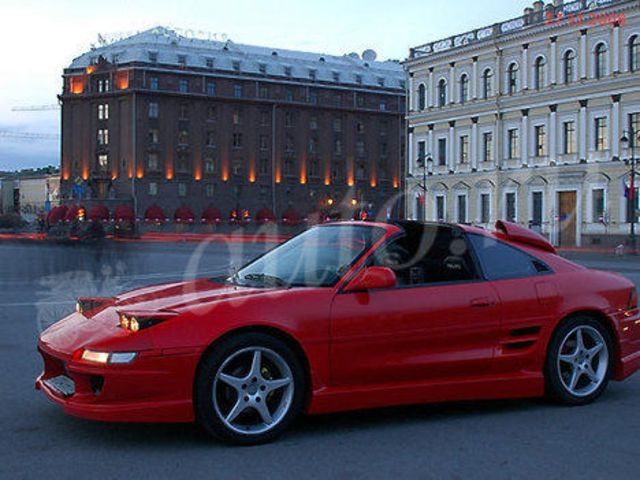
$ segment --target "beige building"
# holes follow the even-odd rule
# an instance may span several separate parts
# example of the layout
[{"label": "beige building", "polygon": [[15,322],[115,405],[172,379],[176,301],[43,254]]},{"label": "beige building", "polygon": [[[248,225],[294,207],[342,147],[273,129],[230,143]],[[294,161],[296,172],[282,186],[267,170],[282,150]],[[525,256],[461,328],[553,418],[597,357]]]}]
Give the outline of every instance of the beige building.
[{"label": "beige building", "polygon": [[53,175],[42,175],[31,177],[23,177],[18,179],[19,201],[19,210],[22,215],[33,215],[44,212],[48,208],[58,205],[60,198],[60,174]]},{"label": "beige building", "polygon": [[[540,1],[525,9],[523,16],[414,48],[404,64],[409,76],[409,95],[406,217],[453,221],[489,227],[497,219],[513,220],[543,232],[555,245],[584,247],[620,243],[628,237],[631,216],[637,211],[624,195],[629,186],[631,148],[620,140],[624,135],[633,142],[631,131],[640,132],[640,0],[581,0],[567,3],[557,0],[547,5]],[[640,138],[634,151],[640,157]]]}]

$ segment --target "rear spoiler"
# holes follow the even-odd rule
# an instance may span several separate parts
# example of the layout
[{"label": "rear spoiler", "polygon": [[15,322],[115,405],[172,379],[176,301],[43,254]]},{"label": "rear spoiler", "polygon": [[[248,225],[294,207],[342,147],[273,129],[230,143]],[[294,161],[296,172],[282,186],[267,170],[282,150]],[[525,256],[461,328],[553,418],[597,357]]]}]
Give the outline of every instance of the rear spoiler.
[{"label": "rear spoiler", "polygon": [[552,253],[557,253],[555,247],[545,238],[541,235],[529,229],[515,223],[502,220],[498,220],[495,225],[495,233],[506,240],[534,247]]}]

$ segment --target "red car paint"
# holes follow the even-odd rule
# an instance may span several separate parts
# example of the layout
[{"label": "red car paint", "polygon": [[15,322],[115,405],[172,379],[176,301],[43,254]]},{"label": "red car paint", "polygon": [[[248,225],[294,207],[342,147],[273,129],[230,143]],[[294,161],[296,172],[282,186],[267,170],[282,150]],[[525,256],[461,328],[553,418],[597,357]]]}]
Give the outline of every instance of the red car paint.
[{"label": "red car paint", "polygon": [[[368,257],[384,242],[402,231],[397,225],[345,221],[345,224],[383,228],[384,234],[335,286],[319,288],[252,288],[213,283],[208,279],[148,287],[117,296],[85,315],[75,312],[42,333],[38,345],[46,366],[35,385],[72,415],[105,421],[186,422],[194,420],[192,392],[200,358],[221,338],[242,330],[261,329],[290,339],[305,356],[311,386],[306,410],[310,414],[413,403],[541,396],[544,392],[543,366],[550,335],[561,320],[576,312],[587,312],[605,319],[615,337],[615,380],[622,380],[640,368],[640,315],[637,307],[628,305],[634,285],[622,276],[583,268],[556,255],[552,246],[522,227],[502,221],[495,233],[462,225],[463,231],[499,239],[545,262],[554,272],[548,275],[506,280],[422,286],[363,291],[350,287],[363,280],[357,273]],[[119,312],[174,312],[176,317],[145,330],[131,332],[119,327]],[[111,352],[139,352],[138,359],[127,365],[100,365],[81,360],[82,349]],[[65,399],[43,381],[65,373],[75,381],[77,393]],[[386,273],[378,271],[375,277],[365,281],[387,282]],[[95,384],[97,378],[104,379],[98,390]]]}]

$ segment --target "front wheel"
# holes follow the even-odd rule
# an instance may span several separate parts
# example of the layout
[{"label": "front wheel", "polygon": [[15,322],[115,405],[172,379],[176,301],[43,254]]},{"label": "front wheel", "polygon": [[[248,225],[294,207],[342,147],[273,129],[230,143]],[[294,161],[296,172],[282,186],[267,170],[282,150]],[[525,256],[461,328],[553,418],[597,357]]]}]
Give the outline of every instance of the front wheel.
[{"label": "front wheel", "polygon": [[247,445],[267,442],[281,434],[295,419],[302,410],[304,402],[305,382],[304,370],[296,354],[282,340],[260,333],[250,333],[227,339],[215,347],[202,361],[196,380],[194,401],[198,422],[210,433],[218,438],[231,443]]},{"label": "front wheel", "polygon": [[548,394],[557,401],[569,405],[581,405],[589,403],[596,399],[606,389],[611,373],[611,362],[612,343],[609,332],[600,323],[589,317],[573,317],[561,324],[553,334],[549,347],[545,369],[545,377]]}]

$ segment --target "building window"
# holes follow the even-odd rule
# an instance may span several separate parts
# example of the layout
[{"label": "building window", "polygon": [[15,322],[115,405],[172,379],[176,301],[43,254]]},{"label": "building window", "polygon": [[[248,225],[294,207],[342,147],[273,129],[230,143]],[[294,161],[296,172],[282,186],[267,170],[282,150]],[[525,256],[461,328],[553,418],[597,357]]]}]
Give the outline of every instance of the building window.
[{"label": "building window", "polygon": [[340,139],[335,139],[334,144],[334,153],[337,157],[338,156],[342,155],[343,148],[342,147],[342,140]]},{"label": "building window", "polygon": [[109,163],[107,154],[101,154],[99,155],[98,156],[98,166],[100,171],[105,172],[108,170],[108,165]]},{"label": "building window", "polygon": [[538,157],[543,157],[547,155],[546,146],[546,129],[545,125],[539,125],[534,127],[535,135],[535,155]]},{"label": "building window", "polygon": [[447,142],[446,138],[442,138],[438,139],[438,165],[441,166],[445,166],[447,163]]},{"label": "building window", "polygon": [[563,63],[564,65],[564,83],[568,84],[574,81],[575,71],[575,63],[576,55],[573,50],[568,50],[564,55]]},{"label": "building window", "polygon": [[109,104],[101,104],[99,105],[98,106],[98,119],[101,120],[108,120],[109,118]]},{"label": "building window", "polygon": [[576,151],[576,135],[575,122],[573,121],[563,122],[563,154],[574,154]]},{"label": "building window", "polygon": [[505,195],[505,215],[507,221],[515,222],[517,214],[516,213],[516,196],[515,192],[507,192]]},{"label": "building window", "polygon": [[262,110],[260,113],[260,126],[270,126],[271,112],[266,110]]},{"label": "building window", "polygon": [[383,112],[387,110],[387,105],[386,101],[382,100],[379,104],[379,111],[383,111]]},{"label": "building window", "polygon": [[340,73],[336,71],[333,71],[332,73],[332,77],[334,82],[340,82]]},{"label": "building window", "polygon": [[508,129],[508,139],[507,143],[508,149],[508,159],[512,160],[519,157],[519,137],[518,133],[519,133],[518,129]]},{"label": "building window", "polygon": [[233,61],[232,63],[232,67],[235,72],[240,72],[241,68],[241,62],[239,61]]},{"label": "building window", "polygon": [[426,107],[426,88],[424,84],[420,84],[418,88],[418,110],[423,111]]},{"label": "building window", "polygon": [[238,84],[235,84],[234,87],[234,97],[238,98],[243,96],[243,89],[242,85]]},{"label": "building window", "polygon": [[259,66],[259,72],[264,75],[265,74],[267,73],[267,65],[263,63],[260,63]]},{"label": "building window", "polygon": [[482,193],[480,196],[480,223],[486,224],[490,223],[490,194],[486,193]]},{"label": "building window", "polygon": [[215,160],[211,157],[206,157],[203,162],[204,172],[206,174],[215,174],[216,172],[216,168]]},{"label": "building window", "polygon": [[469,92],[469,79],[468,75],[464,74],[463,74],[460,79],[460,103],[464,103],[468,100]]},{"label": "building window", "polygon": [[109,79],[99,79],[97,82],[97,89],[99,93],[102,93],[110,91],[110,83]]},{"label": "building window", "polygon": [[260,98],[266,99],[269,98],[269,90],[268,86],[264,85],[261,85],[259,88],[258,94]]},{"label": "building window", "polygon": [[189,85],[188,80],[184,79],[181,79],[179,82],[179,92],[183,93],[187,93],[189,90]]},{"label": "building window", "polygon": [[242,148],[243,142],[242,133],[233,133],[232,140],[232,145],[234,149],[237,149]]},{"label": "building window", "polygon": [[308,96],[309,103],[314,105],[318,104],[318,93],[314,91],[310,91],[309,94],[309,98]]},{"label": "building window", "polygon": [[216,138],[215,131],[211,130],[206,132],[206,145],[209,147],[215,147],[216,143]]},{"label": "building window", "polygon": [[109,145],[109,130],[107,129],[98,129],[97,136],[98,145],[105,146]]},{"label": "building window", "polygon": [[355,94],[356,103],[357,107],[364,107],[365,105],[365,99],[364,95],[355,93],[357,94]]},{"label": "building window", "polygon": [[310,69],[309,72],[309,79],[313,81],[315,81],[317,77],[317,70],[313,69]]},{"label": "building window", "polygon": [[541,226],[543,222],[543,192],[539,191],[536,191],[532,193],[531,202],[532,200],[532,213],[531,217],[532,225],[537,226]]},{"label": "building window", "polygon": [[182,173],[188,173],[189,171],[189,162],[187,154],[184,152],[179,152],[176,158],[176,171]]},{"label": "building window", "polygon": [[147,159],[147,167],[149,171],[158,171],[159,169],[159,161],[158,154],[156,153],[149,153]]},{"label": "building window", "polygon": [[439,221],[445,221],[446,219],[445,202],[445,198],[443,195],[439,195],[437,196],[436,197],[436,220]]},{"label": "building window", "polygon": [[295,152],[295,148],[293,136],[289,135],[285,135],[285,142],[284,149],[286,153],[291,154]]},{"label": "building window", "polygon": [[638,142],[640,134],[640,113],[633,113],[628,116],[629,130],[632,133],[629,138],[630,142],[630,147],[639,147]]},{"label": "building window", "polygon": [[630,186],[625,183],[624,188],[624,196],[626,200],[626,222],[629,223],[635,218],[637,222],[637,212],[639,208],[639,191],[638,187],[635,187],[632,196]]},{"label": "building window", "polygon": [[536,90],[540,90],[544,87],[545,73],[545,69],[546,61],[544,57],[541,56],[536,59],[534,66],[534,86]]},{"label": "building window", "polygon": [[295,98],[294,94],[294,90],[290,88],[287,88],[285,91],[285,100],[289,102],[293,102]]},{"label": "building window", "polygon": [[446,104],[447,100],[447,84],[445,80],[441,79],[438,84],[438,106],[443,108]]},{"label": "building window", "polygon": [[333,119],[333,131],[337,133],[341,132],[342,130],[342,119],[338,117],[337,117]]},{"label": "building window", "polygon": [[187,193],[187,187],[186,183],[178,183],[178,196],[181,197],[186,197]]},{"label": "building window", "polygon": [[216,84],[213,82],[207,82],[207,95],[212,96],[216,95]]},{"label": "building window", "polygon": [[463,224],[467,222],[466,209],[467,211],[467,194],[458,194],[457,197],[457,223]]},{"label": "building window", "polygon": [[284,75],[288,77],[291,77],[292,75],[292,68],[289,66],[285,66],[284,69]]},{"label": "building window", "polygon": [[630,71],[634,72],[640,70],[640,35],[635,35],[630,38],[629,43],[629,67]]},{"label": "building window", "polygon": [[292,112],[290,111],[286,111],[285,114],[285,122],[284,120],[285,127],[293,127],[295,122],[294,121],[294,117]]},{"label": "building window", "polygon": [[[426,142],[424,141],[419,141],[417,145],[418,147],[418,151],[417,160],[421,162],[426,162]],[[427,163],[423,163],[424,166]]]},{"label": "building window", "polygon": [[178,63],[181,67],[185,67],[187,63],[187,59],[186,55],[178,55]]},{"label": "building window", "polygon": [[516,93],[517,89],[518,79],[518,65],[515,63],[511,63],[508,68],[507,75],[507,83],[508,81],[507,88],[508,94],[512,95]]},{"label": "building window", "polygon": [[493,132],[484,132],[483,135],[483,156],[482,158],[484,162],[488,162],[493,160]]},{"label": "building window", "polygon": [[294,160],[290,157],[286,157],[284,161],[284,175],[288,177],[290,177],[295,176],[294,167]]},{"label": "building window", "polygon": [[608,149],[608,138],[607,117],[600,117],[595,119],[595,151],[603,151]]},{"label": "building window", "polygon": [[459,136],[459,163],[464,164],[468,163],[469,159],[469,135]]},{"label": "building window", "polygon": [[158,90],[159,88],[159,81],[158,77],[150,77],[149,82],[149,88],[152,90]]},{"label": "building window", "polygon": [[313,115],[309,117],[309,129],[312,130],[317,130],[318,128],[318,120],[317,116]]},{"label": "building window", "polygon": [[308,171],[308,175],[315,178],[319,176],[319,162],[317,158],[311,158],[309,161]]},{"label": "building window", "polygon": [[148,54],[148,58],[150,63],[157,63],[158,61],[158,52],[154,51],[149,51]]},{"label": "building window", "polygon": [[150,128],[149,131],[149,143],[154,145],[159,143],[159,130],[156,128]]},{"label": "building window", "polygon": [[606,60],[607,48],[605,43],[599,43],[596,47],[594,51],[594,74],[596,79],[599,79],[606,75]]},{"label": "building window", "polygon": [[151,196],[156,196],[158,192],[158,184],[155,182],[150,182],[148,185],[148,194]]},{"label": "building window", "polygon": [[215,68],[214,67],[214,58],[208,57],[207,57],[205,61],[206,68],[211,69]]},{"label": "building window", "polygon": [[361,85],[363,80],[362,75],[356,74],[355,76],[355,80],[357,84]]},{"label": "building window", "polygon": [[361,121],[357,121],[356,124],[356,133],[359,134],[363,134],[365,131],[365,126],[363,122]]},{"label": "building window", "polygon": [[601,223],[604,221],[605,209],[605,190],[602,188],[596,188],[592,190],[592,223]]},{"label": "building window", "polygon": [[356,142],[356,153],[358,157],[364,157],[365,155],[365,145],[364,141],[360,140]]},{"label": "building window", "polygon": [[148,116],[150,118],[158,118],[159,116],[159,104],[155,102],[151,102],[149,103]]},{"label": "building window", "polygon": [[189,109],[188,104],[184,103],[179,106],[179,118],[184,120],[189,118]]},{"label": "building window", "polygon": [[486,69],[483,74],[483,98],[486,99],[492,95],[493,91],[493,73],[491,69]]},{"label": "building window", "polygon": [[259,149],[263,151],[265,151],[269,149],[269,136],[267,135],[261,134],[259,137]]},{"label": "building window", "polygon": [[216,109],[215,105],[209,105],[207,108],[207,119],[210,120],[210,121],[215,119],[216,115]]},{"label": "building window", "polygon": [[214,195],[214,185],[212,184],[207,184],[205,187],[205,196],[209,198],[213,197]]},{"label": "building window", "polygon": [[269,159],[264,157],[263,157],[259,159],[258,166],[258,174],[261,175],[267,175],[269,172]]},{"label": "building window", "polygon": [[[318,151],[318,143],[317,138],[311,136],[308,140],[308,153],[313,155],[317,153]],[[363,152],[364,150],[364,144],[363,146]]]},{"label": "building window", "polygon": [[183,128],[179,130],[178,137],[178,143],[181,145],[188,145],[189,143],[189,133],[188,129],[184,128]]}]

